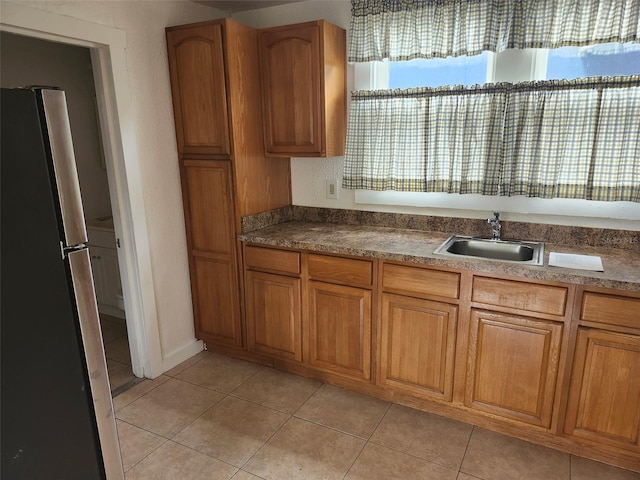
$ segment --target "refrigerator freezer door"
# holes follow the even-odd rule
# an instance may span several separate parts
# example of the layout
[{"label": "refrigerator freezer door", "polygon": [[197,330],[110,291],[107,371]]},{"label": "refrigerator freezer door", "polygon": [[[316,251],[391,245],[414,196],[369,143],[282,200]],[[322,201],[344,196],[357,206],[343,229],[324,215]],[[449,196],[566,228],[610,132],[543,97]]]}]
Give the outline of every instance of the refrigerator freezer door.
[{"label": "refrigerator freezer door", "polygon": [[87,234],[74,153],[65,93],[61,90],[40,90],[44,112],[46,120],[46,125],[53,162],[64,231],[64,240],[65,246],[72,246],[87,243]]},{"label": "refrigerator freezer door", "polygon": [[86,361],[89,377],[105,469],[108,479],[123,479],[123,470],[116,427],[115,416],[110,392],[110,388],[97,307],[88,249],[84,249],[69,253],[70,268],[78,312],[82,340],[84,345]]}]

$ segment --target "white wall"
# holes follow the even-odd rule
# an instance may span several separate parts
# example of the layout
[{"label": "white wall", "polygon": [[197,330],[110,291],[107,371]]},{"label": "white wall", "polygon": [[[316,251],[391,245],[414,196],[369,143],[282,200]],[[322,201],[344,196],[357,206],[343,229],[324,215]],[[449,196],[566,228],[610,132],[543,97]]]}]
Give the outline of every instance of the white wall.
[{"label": "white wall", "polygon": [[30,85],[41,85],[61,87],[66,93],[69,114],[85,216],[88,219],[111,215],[111,209],[106,171],[100,146],[99,132],[95,102],[95,92],[90,53],[87,48],[73,46],[2,32],[0,36],[1,53],[0,62],[0,85],[4,88],[18,88]]},{"label": "white wall", "polygon": [[33,2],[29,1],[7,2],[3,0],[2,4],[15,3],[21,6],[96,23],[123,30],[126,36],[126,62],[131,98],[129,111],[133,111],[135,130],[133,137],[137,145],[140,180],[145,208],[151,263],[152,279],[156,302],[157,319],[162,357],[166,360],[194,343],[194,332],[180,184],[173,118],[164,27],[222,17],[221,11],[190,2],[180,1],[103,1],[83,0],[79,1]]},{"label": "white wall", "polygon": [[[502,210],[504,220],[623,229],[640,230],[640,204],[628,202],[616,202],[610,205],[603,202],[587,202],[577,203],[563,200],[519,199],[499,197],[473,210],[460,206],[461,201],[456,199],[456,207],[451,208],[451,199],[442,194],[436,203],[431,199],[433,207],[425,207],[356,203],[354,190],[339,189],[338,200],[326,198],[325,179],[337,179],[340,185],[343,172],[343,156],[325,159],[297,158],[291,160],[292,182],[292,200],[295,205],[430,215],[475,218],[484,218],[493,209]],[[264,27],[322,19],[327,20],[346,29],[348,34],[351,13],[349,0],[312,0],[293,4],[237,14],[233,17],[238,21],[257,27]],[[348,68],[348,92],[354,89],[354,68],[352,64]],[[478,205],[478,198],[464,198],[464,205]]]}]

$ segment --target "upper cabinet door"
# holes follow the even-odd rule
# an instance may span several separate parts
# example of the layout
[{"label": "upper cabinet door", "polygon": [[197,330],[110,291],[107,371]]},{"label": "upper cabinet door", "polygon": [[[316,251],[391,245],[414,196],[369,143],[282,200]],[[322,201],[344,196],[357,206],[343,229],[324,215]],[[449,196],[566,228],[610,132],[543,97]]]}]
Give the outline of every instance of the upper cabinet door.
[{"label": "upper cabinet door", "polygon": [[267,153],[276,156],[336,156],[344,153],[346,103],[345,98],[346,88],[345,79],[345,31],[322,20],[308,23],[263,29],[260,35],[260,52],[263,100],[265,147]]},{"label": "upper cabinet door", "polygon": [[178,148],[179,154],[212,155],[230,156],[230,147],[227,99],[225,79],[222,24],[210,24],[186,29],[167,30],[168,51]]}]

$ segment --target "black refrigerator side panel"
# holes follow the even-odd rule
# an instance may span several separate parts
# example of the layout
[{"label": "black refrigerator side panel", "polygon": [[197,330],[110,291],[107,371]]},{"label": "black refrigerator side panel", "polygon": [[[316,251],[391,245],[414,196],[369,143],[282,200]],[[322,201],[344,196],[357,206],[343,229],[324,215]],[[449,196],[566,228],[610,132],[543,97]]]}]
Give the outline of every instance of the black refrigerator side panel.
[{"label": "black refrigerator side panel", "polygon": [[1,376],[1,478],[9,480],[36,479],[101,479],[105,477],[83,351],[80,340],[76,306],[72,295],[68,263],[61,256],[59,226],[56,211],[56,200],[52,193],[46,151],[34,94],[28,90],[3,90],[0,97],[1,127],[0,177],[1,181]]}]

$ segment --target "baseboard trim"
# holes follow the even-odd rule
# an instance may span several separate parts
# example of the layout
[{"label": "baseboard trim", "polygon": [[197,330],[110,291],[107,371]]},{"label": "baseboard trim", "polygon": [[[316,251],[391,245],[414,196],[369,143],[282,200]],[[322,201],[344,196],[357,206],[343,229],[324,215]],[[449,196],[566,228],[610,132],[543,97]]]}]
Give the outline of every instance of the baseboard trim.
[{"label": "baseboard trim", "polygon": [[172,351],[168,355],[163,358],[162,369],[163,374],[186,360],[203,351],[204,347],[202,340],[192,340],[194,341]]}]

